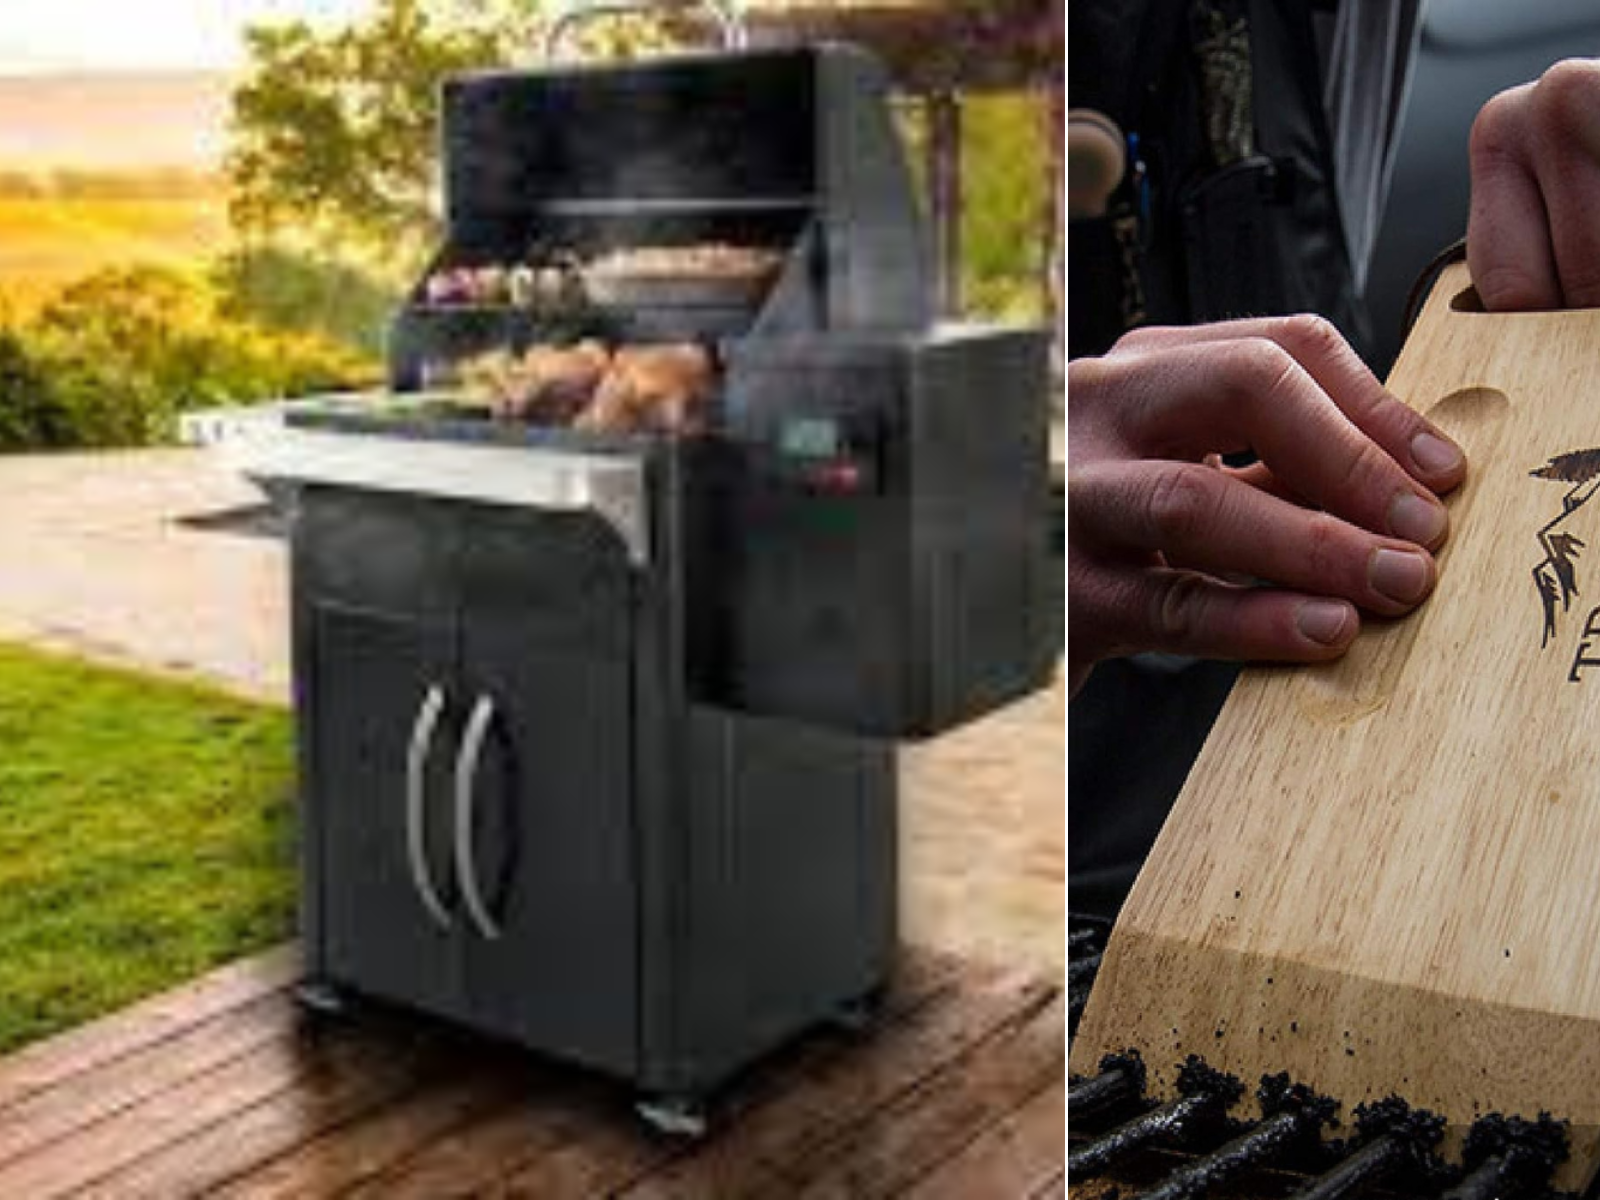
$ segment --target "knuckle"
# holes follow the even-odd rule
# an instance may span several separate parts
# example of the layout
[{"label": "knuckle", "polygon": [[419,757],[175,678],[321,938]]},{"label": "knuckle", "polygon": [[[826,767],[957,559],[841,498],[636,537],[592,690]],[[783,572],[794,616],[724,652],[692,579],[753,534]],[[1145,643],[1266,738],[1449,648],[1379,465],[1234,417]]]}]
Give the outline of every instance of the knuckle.
[{"label": "knuckle", "polygon": [[1068,366],[1068,377],[1067,381],[1069,397],[1073,392],[1093,391],[1104,385],[1112,370],[1103,358],[1080,358],[1071,361]]},{"label": "knuckle", "polygon": [[1167,579],[1156,591],[1151,600],[1149,618],[1154,644],[1158,646],[1184,646],[1193,641],[1202,627],[1205,615],[1206,594],[1200,578],[1191,574],[1177,574]]},{"label": "knuckle", "polygon": [[1276,342],[1264,337],[1249,337],[1234,343],[1229,347],[1231,372],[1241,390],[1256,399],[1274,393],[1282,387],[1286,378],[1298,369],[1298,365],[1292,355]]},{"label": "knuckle", "polygon": [[1346,346],[1343,336],[1331,321],[1319,314],[1303,313],[1284,317],[1279,324],[1279,338],[1298,358],[1335,356],[1343,352]]},{"label": "knuckle", "polygon": [[1316,579],[1332,581],[1343,574],[1345,541],[1339,522],[1328,513],[1319,512],[1311,515],[1305,534],[1304,549],[1307,567],[1311,576]]},{"label": "knuckle", "polygon": [[1142,325],[1136,330],[1129,330],[1118,339],[1116,345],[1109,348],[1112,354],[1117,354],[1118,350],[1137,350],[1149,346],[1150,342],[1160,341],[1160,334],[1165,333],[1165,327],[1158,325]]},{"label": "knuckle", "polygon": [[1186,545],[1200,538],[1210,522],[1216,506],[1206,479],[1194,471],[1180,468],[1162,472],[1150,487],[1145,506],[1148,523],[1160,546]]},{"label": "knuckle", "polygon": [[1469,137],[1469,155],[1475,159],[1502,157],[1519,157],[1522,143],[1525,108],[1524,94],[1516,89],[1495,95],[1484,105],[1474,120]]},{"label": "knuckle", "polygon": [[1170,326],[1149,325],[1137,328],[1124,333],[1112,347],[1111,353],[1134,351],[1154,348],[1165,344],[1171,340],[1177,330]]},{"label": "knuckle", "polygon": [[[1346,461],[1339,484],[1342,493],[1353,498],[1365,496],[1377,497],[1392,489],[1388,485],[1388,477],[1399,469],[1389,457],[1377,444],[1362,438]],[[1402,486],[1396,481],[1394,487]]]},{"label": "knuckle", "polygon": [[1600,99],[1600,65],[1591,60],[1565,59],[1550,66],[1541,76],[1533,92],[1535,114],[1543,130],[1549,132],[1566,129],[1591,120],[1595,105]]}]

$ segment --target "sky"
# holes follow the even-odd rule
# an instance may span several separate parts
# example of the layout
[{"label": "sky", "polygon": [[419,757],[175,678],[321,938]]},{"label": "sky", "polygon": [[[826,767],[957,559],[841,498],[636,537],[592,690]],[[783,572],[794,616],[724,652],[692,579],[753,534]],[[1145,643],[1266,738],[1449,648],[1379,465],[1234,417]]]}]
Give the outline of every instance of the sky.
[{"label": "sky", "polygon": [[337,24],[370,8],[372,0],[0,0],[0,74],[95,70],[232,69],[242,62],[242,29],[253,22],[301,18],[320,24]]}]

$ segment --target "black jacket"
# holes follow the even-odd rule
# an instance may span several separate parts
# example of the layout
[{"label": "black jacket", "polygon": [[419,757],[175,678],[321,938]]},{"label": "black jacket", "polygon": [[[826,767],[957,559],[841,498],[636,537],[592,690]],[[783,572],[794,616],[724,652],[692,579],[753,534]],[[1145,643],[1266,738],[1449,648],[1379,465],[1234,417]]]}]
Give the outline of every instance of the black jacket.
[{"label": "black jacket", "polygon": [[[1313,311],[1331,318],[1360,351],[1367,340],[1332,182],[1332,150],[1321,102],[1322,82],[1311,4],[1277,0],[1075,0],[1069,5],[1069,106],[1097,109],[1136,139],[1144,183],[1130,170],[1106,218],[1069,224],[1069,355],[1102,354],[1130,324],[1188,324],[1239,316]],[[1076,911],[1116,913],[1232,683],[1237,667],[1216,663],[1191,664],[1148,658],[1102,663],[1069,707],[1069,905]],[[1226,115],[1229,103],[1236,105],[1231,145],[1218,150],[1206,121]],[[1238,60],[1228,59],[1214,34],[1231,29]]]}]

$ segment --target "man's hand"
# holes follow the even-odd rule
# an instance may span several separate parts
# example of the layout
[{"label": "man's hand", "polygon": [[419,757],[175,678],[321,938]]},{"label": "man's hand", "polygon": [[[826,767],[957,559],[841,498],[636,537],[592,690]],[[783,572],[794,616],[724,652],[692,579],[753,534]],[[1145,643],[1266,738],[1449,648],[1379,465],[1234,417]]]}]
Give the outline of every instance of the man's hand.
[{"label": "man's hand", "polygon": [[[1384,389],[1329,322],[1309,315],[1179,328],[1149,328],[1124,336],[1105,357],[1072,361],[1068,379],[1069,673],[1073,692],[1102,658],[1150,649],[1210,657],[1299,661],[1327,660],[1341,656],[1359,630],[1358,608],[1387,616],[1408,612],[1434,588],[1436,567],[1431,553],[1447,536],[1447,515],[1438,497],[1463,479],[1466,461],[1458,447]],[[1220,465],[1217,455],[1253,448],[1261,461],[1240,470]]]},{"label": "man's hand", "polygon": [[1474,284],[1486,308],[1493,311],[1600,306],[1600,60],[1572,59],[1552,65],[1539,80],[1500,93],[1485,105],[1473,125],[1470,143],[1471,205],[1468,232],[1468,261]]}]

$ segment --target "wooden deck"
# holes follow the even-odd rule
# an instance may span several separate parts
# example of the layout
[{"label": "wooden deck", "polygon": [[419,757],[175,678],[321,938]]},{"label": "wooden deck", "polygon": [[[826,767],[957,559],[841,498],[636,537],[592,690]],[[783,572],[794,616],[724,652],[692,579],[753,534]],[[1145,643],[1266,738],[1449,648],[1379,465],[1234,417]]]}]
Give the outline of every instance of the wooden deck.
[{"label": "wooden deck", "polygon": [[424,1022],[375,1011],[349,1024],[309,1026],[288,992],[297,972],[294,952],[287,948],[241,963],[0,1061],[0,1196],[42,1200],[55,1196],[400,1197],[494,1196],[667,1198],[913,1197],[923,1200],[1063,1197],[1064,1027],[1062,998],[1049,982],[919,953],[909,954],[878,1027],[865,1037],[820,1032],[781,1053],[732,1089],[719,1108],[715,1134],[690,1148],[645,1133],[632,1116],[626,1088]]}]

